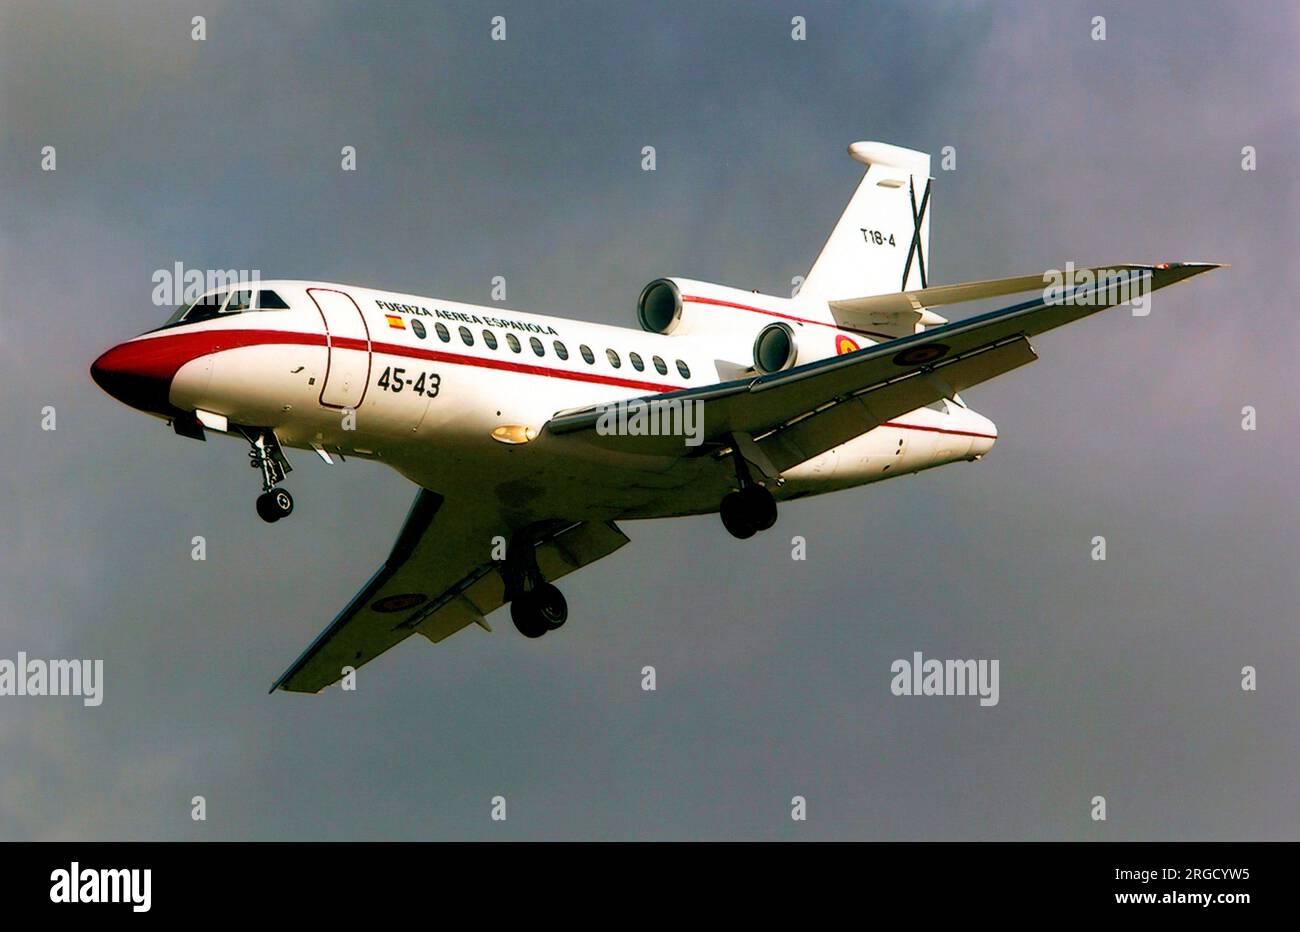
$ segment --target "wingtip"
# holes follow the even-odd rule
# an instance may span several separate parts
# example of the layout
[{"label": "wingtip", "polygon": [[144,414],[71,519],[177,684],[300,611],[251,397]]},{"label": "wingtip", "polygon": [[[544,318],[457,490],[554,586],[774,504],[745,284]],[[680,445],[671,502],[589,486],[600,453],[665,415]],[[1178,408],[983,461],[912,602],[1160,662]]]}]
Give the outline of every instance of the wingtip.
[{"label": "wingtip", "polygon": [[1154,268],[1161,269],[1184,268],[1196,268],[1204,270],[1209,270],[1217,268],[1231,268],[1231,263],[1225,263],[1206,261],[1183,261],[1179,262],[1165,262],[1156,264]]}]

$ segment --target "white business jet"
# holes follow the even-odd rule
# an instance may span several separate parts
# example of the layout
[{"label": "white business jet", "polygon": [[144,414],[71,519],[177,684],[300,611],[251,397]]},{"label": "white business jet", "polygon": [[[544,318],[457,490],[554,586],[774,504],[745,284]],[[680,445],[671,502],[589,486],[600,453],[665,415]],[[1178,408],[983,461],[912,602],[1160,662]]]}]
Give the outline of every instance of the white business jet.
[{"label": "white business jet", "polygon": [[[117,400],[168,421],[177,434],[201,440],[209,430],[244,438],[263,484],[256,512],[269,523],[290,515],[294,501],[281,484],[290,468],[285,449],[311,450],[328,464],[351,456],[386,463],[421,488],[390,553],[373,577],[271,688],[317,693],[414,633],[436,642],[473,623],[490,631],[486,616],[507,602],[519,632],[536,638],[565,624],[568,606],[553,582],[628,543],[615,521],[719,513],[727,532],[744,539],[774,526],[779,503],[982,457],[997,440],[995,425],[966,405],[959,392],[1035,360],[1030,337],[1216,267],[1213,263],[1123,264],[968,283],[932,286],[927,282],[929,155],[866,141],[848,149],[867,171],[795,297],[784,298],[679,278],[659,278],[643,288],[638,303],[639,329],[621,328],[346,285],[306,281],[259,281],[217,289],[178,311],[164,326],[111,348],[92,364],[92,378]],[[1036,290],[1018,304],[949,323],[933,308]]]}]

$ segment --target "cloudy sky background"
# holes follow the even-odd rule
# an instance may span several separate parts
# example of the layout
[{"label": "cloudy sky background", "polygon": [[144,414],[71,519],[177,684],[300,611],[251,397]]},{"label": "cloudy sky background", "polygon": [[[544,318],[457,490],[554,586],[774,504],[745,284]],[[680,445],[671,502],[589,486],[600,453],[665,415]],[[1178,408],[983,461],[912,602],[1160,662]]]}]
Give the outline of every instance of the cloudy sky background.
[{"label": "cloudy sky background", "polygon": [[[0,839],[844,838],[869,839],[1293,839],[1298,836],[1297,399],[1298,9],[1294,3],[895,3],[450,4],[4,3],[0,12],[0,425],[1,436],[0,657],[103,657],[105,702],[0,697]],[[565,581],[572,617],[561,635],[525,642],[502,614],[435,647],[414,638],[362,671],[358,692],[267,696],[267,688],[385,556],[415,490],[379,465],[296,456],[294,519],[268,528],[253,513],[256,484],[237,441],[185,441],[99,392],[86,371],[98,352],[163,320],[149,278],[160,267],[241,268],[486,303],[492,275],[507,276],[510,307],[634,327],[634,299],[645,281],[670,273],[782,294],[810,264],[860,176],[843,148],[857,138],[957,153],[957,171],[935,173],[930,278],[938,284],[1088,262],[1214,259],[1234,265],[1157,295],[1146,319],[1115,310],[1038,339],[1039,363],[967,394],[1003,435],[987,460],[787,506],[774,532],[738,543],[712,518],[626,524],[633,545]],[[1000,659],[1001,703],[891,696],[889,664],[912,654]],[[339,171],[341,146],[358,148],[358,172]],[[507,796],[508,822],[490,822],[489,799]],[[489,42],[491,16],[507,17],[508,41]],[[43,145],[57,146],[57,173],[38,170]],[[789,819],[794,794],[808,797],[808,822]],[[1088,818],[1092,796],[1108,798],[1108,822]],[[807,17],[808,41],[790,41],[791,16]],[[640,171],[641,146],[657,147],[658,171]],[[190,41],[191,16],[207,17],[207,42]],[[807,562],[789,559],[793,534],[808,538]],[[1258,667],[1259,692],[1239,688],[1245,664]],[[1241,431],[1242,406],[1257,406],[1259,431]],[[1095,534],[1107,536],[1109,560],[1088,559]],[[190,821],[192,796],[208,798],[207,822]],[[208,538],[208,561],[189,559],[194,534]],[[658,691],[640,690],[642,666],[658,668]],[[40,430],[42,406],[57,407],[57,431]],[[1258,171],[1240,170],[1244,145],[1257,147]],[[1107,17],[1107,41],[1089,39],[1094,15]]]}]

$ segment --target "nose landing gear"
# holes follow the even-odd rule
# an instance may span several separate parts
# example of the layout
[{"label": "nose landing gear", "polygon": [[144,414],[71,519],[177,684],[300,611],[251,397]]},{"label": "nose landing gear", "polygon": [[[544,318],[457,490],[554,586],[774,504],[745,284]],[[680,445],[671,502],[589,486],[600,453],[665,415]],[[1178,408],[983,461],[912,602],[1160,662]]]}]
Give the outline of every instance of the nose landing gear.
[{"label": "nose landing gear", "polygon": [[511,618],[518,631],[527,638],[534,639],[559,628],[566,622],[568,613],[567,602],[558,588],[545,580],[536,562],[535,543],[531,531],[527,529],[514,533],[507,549],[506,561],[501,570],[506,588],[505,597],[510,603]]},{"label": "nose landing gear", "polygon": [[262,493],[256,500],[256,510],[259,516],[268,523],[272,523],[290,515],[294,508],[293,498],[286,489],[274,489]]},{"label": "nose landing gear", "polygon": [[269,429],[239,428],[252,447],[249,452],[250,466],[261,471],[263,492],[256,500],[256,512],[265,522],[272,523],[290,515],[294,506],[293,498],[287,490],[274,488],[292,469],[273,431]]}]

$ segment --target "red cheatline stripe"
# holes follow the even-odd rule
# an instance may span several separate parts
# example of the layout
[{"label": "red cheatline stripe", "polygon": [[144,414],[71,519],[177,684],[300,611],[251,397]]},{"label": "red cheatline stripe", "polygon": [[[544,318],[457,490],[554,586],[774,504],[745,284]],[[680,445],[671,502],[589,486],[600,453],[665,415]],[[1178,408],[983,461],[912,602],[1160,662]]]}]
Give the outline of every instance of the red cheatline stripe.
[{"label": "red cheatline stripe", "polygon": [[896,338],[890,335],[878,333],[799,317],[770,310],[717,299],[682,295],[682,301],[734,308],[811,325],[819,326],[834,330],[839,330],[882,339],[886,341]]},{"label": "red cheatline stripe", "polygon": [[[326,345],[325,334],[271,330],[225,330],[214,329],[146,338],[130,343],[155,361],[164,363],[169,378],[185,363],[204,355],[256,345]],[[587,372],[558,369],[487,357],[479,357],[373,341],[373,350],[380,353],[557,378],[658,392],[678,391],[683,387]],[[346,337],[333,337],[333,345],[343,349],[366,350],[366,340]]]},{"label": "red cheatline stripe", "polygon": [[[138,339],[122,345],[135,349],[133,365],[149,368],[154,375],[169,378],[185,363],[205,355],[254,345],[326,345],[324,334],[271,330],[220,330],[214,329]],[[374,351],[395,355],[520,372],[528,374],[635,388],[659,392],[679,390],[680,386],[670,386],[581,372],[574,372],[500,360],[376,342],[372,344]],[[997,440],[996,435],[962,431],[890,421],[882,426]],[[348,349],[366,350],[366,341],[354,338],[336,337],[333,345]]]},{"label": "red cheatline stripe", "polygon": [[997,435],[987,434],[934,427],[901,423],[902,422],[883,422],[880,426],[894,427],[920,431],[932,432],[955,435],[997,440]]}]

